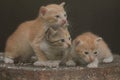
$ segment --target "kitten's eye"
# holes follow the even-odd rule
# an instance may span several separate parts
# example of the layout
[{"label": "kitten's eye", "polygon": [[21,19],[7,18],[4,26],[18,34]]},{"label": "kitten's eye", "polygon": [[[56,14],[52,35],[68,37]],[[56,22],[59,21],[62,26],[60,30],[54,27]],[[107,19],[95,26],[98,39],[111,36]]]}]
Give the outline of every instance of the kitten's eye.
[{"label": "kitten's eye", "polygon": [[71,37],[69,37],[69,40],[71,40]]},{"label": "kitten's eye", "polygon": [[94,52],[94,54],[97,54],[97,52]]},{"label": "kitten's eye", "polygon": [[89,54],[89,52],[84,52],[85,54]]},{"label": "kitten's eye", "polygon": [[59,40],[62,42],[65,42],[65,40],[63,39]]},{"label": "kitten's eye", "polygon": [[58,15],[54,16],[57,18],[60,18],[60,16]]},{"label": "kitten's eye", "polygon": [[66,16],[68,15],[64,14],[65,17],[68,17]]}]

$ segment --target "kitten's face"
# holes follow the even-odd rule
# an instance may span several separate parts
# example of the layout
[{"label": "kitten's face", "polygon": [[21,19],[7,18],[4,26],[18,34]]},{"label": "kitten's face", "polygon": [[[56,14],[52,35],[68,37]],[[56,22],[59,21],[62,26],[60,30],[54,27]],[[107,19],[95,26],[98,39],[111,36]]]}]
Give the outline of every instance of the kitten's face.
[{"label": "kitten's face", "polygon": [[77,55],[81,57],[79,58],[82,58],[85,62],[89,63],[94,61],[97,56],[98,52],[96,49],[92,50],[88,48],[87,50],[87,48],[83,48],[79,47],[79,49],[76,49],[76,53],[79,54]]},{"label": "kitten's face", "polygon": [[84,43],[77,42],[79,43],[76,43],[74,48],[77,55],[83,60],[88,63],[93,62],[95,59],[95,57],[96,59],[99,53],[98,48],[96,43],[90,43],[90,44],[83,41],[82,42]]},{"label": "kitten's face", "polygon": [[52,4],[45,7],[41,7],[40,11],[41,17],[45,20],[51,25],[58,25],[63,26],[64,25],[68,25],[67,16],[67,15],[64,9],[64,3],[63,3],[59,5],[55,4]]},{"label": "kitten's face", "polygon": [[47,33],[47,39],[49,43],[53,46],[57,48],[65,49],[70,47],[71,45],[71,37],[68,30],[64,28],[60,27],[55,30],[52,28],[49,29]]}]

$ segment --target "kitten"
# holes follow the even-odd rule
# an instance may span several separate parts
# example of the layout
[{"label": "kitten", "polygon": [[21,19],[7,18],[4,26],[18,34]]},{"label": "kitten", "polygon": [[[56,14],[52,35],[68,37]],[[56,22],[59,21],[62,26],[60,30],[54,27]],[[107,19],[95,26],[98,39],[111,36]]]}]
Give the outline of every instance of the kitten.
[{"label": "kitten", "polygon": [[[52,61],[61,60],[66,53],[69,48],[70,48],[71,44],[71,37],[67,28],[68,27],[62,27],[56,28],[52,27],[47,30],[49,31],[47,31],[45,36],[43,40],[41,41],[40,46],[41,51],[46,55],[47,60]],[[50,66],[51,65],[52,67],[52,64],[48,63],[50,64],[41,63],[43,62],[39,61],[33,64],[36,65],[41,65],[39,66],[43,65],[46,66]],[[53,62],[52,63],[55,65]]]},{"label": "kitten", "polygon": [[62,65],[66,63],[67,61],[67,57],[70,56],[71,60],[72,58],[73,60],[76,64],[77,65],[85,65],[83,66],[87,65],[87,67],[98,67],[99,62],[102,62],[100,61],[107,63],[111,62],[113,61],[113,57],[111,52],[104,40],[100,37],[99,37],[96,35],[90,32],[85,32],[87,33],[83,33],[83,34],[78,36],[78,37],[73,40],[73,42],[72,47],[70,51],[71,55],[68,55],[67,56],[65,59],[64,58],[60,64]]},{"label": "kitten", "polygon": [[57,26],[63,26],[68,25],[66,11],[65,13],[64,7],[65,3],[64,2],[62,3],[60,5],[56,4],[52,4],[45,6],[43,6],[40,8],[39,15],[36,19],[29,21],[27,21],[23,23],[19,26],[18,27],[16,31],[9,37],[6,43],[5,51],[5,55],[3,56],[5,56],[4,61],[6,63],[14,63],[14,59],[19,58],[23,60],[21,61],[25,61],[28,57],[29,56],[31,56],[34,52],[37,57],[39,62],[40,61],[46,61],[47,59],[45,55],[45,53],[44,55],[40,49],[40,48],[39,44],[41,43],[41,41],[45,35],[45,33],[49,27],[54,25]]}]

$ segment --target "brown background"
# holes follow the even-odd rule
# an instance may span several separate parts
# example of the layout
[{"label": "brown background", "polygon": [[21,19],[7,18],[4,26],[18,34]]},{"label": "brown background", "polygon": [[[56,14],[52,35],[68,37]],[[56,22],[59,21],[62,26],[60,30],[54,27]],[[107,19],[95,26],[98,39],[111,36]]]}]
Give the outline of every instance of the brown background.
[{"label": "brown background", "polygon": [[20,23],[25,21],[28,20],[34,19],[38,14],[39,7],[42,5],[46,5],[52,3],[60,3],[63,1],[67,2],[66,3],[66,10],[68,14],[69,20],[72,26],[71,29],[72,37],[74,38],[81,33],[88,31],[90,31],[95,33],[98,35],[99,35],[104,38],[104,39],[108,44],[111,49],[114,53],[119,53],[120,45],[120,7],[120,3],[116,0],[1,0],[0,3],[0,51],[4,51],[5,43],[8,37],[17,27]]}]

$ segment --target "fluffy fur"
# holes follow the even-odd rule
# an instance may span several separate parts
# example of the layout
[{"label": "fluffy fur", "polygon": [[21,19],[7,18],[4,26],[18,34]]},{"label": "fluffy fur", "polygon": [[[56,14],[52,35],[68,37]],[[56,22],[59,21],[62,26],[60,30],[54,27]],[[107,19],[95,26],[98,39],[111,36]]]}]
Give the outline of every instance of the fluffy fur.
[{"label": "fluffy fur", "polygon": [[[113,57],[111,52],[104,40],[100,37],[90,32],[85,32],[87,33],[84,33],[78,36],[78,37],[73,40],[73,42],[71,50],[70,49],[71,56],[70,55],[66,55],[71,57],[72,57],[73,61],[76,61],[74,62],[78,65],[82,65],[81,64],[87,65],[87,67],[98,67],[99,62],[102,62],[100,61],[107,63],[111,62],[113,61]],[[64,61],[64,65],[65,63],[67,58],[65,58],[61,63],[62,65]]]},{"label": "fluffy fur", "polygon": [[63,26],[68,25],[66,13],[64,9],[64,4],[66,3],[61,3],[60,5],[56,4],[52,4],[45,6],[43,6],[40,8],[39,15],[36,19],[29,21],[27,21],[19,25],[17,29],[8,39],[6,43],[5,52],[5,60],[4,58],[5,63],[14,63],[14,59],[18,58],[23,61],[24,61],[30,57],[34,52],[37,57],[39,62],[40,61],[46,61],[47,59],[45,55],[45,53],[44,55],[40,48],[40,44],[43,39],[45,35],[45,33],[48,29],[49,27],[54,25],[54,26],[58,25],[56,26]]},{"label": "fluffy fur", "polygon": [[[40,48],[44,54],[45,54],[47,59],[51,61],[61,60],[66,53],[69,48],[70,48],[71,44],[71,38],[68,30],[66,29],[68,28],[65,28],[61,27],[56,29],[52,28],[49,28],[46,34],[46,35],[43,40],[40,44]],[[48,64],[44,64],[40,62],[36,62],[36,63],[33,64],[36,65],[46,65]]]}]

